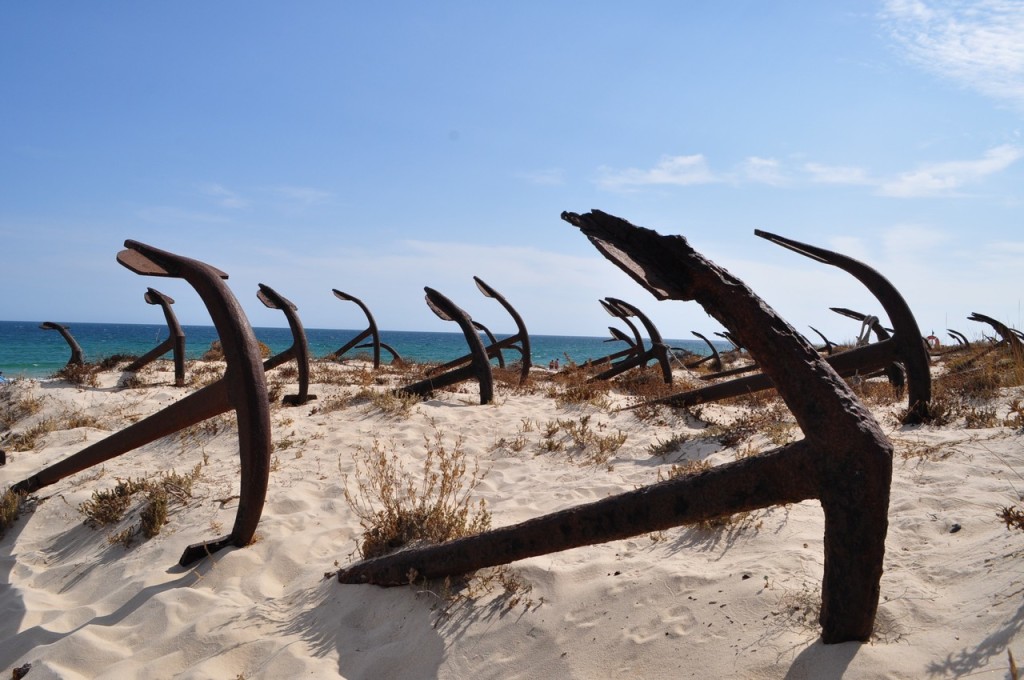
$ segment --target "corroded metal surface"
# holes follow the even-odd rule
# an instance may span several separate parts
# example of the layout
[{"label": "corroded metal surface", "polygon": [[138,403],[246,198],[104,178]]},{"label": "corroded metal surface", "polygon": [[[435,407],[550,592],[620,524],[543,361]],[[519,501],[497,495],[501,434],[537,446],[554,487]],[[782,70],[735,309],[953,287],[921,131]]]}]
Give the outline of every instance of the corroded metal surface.
[{"label": "corroded metal surface", "polygon": [[[478,277],[473,276],[478,289],[484,296],[494,299],[509,313],[517,327],[517,333],[498,341],[493,334],[483,325],[473,320],[473,324],[487,335],[490,344],[484,348],[488,357],[497,359],[500,367],[504,367],[503,349],[514,349],[519,352],[521,359],[519,385],[524,384],[528,376],[532,363],[531,349],[528,331],[520,314],[497,290],[490,286]],[[444,372],[469,362],[472,358],[472,352],[434,368],[432,372]]]},{"label": "corroded metal surface", "polygon": [[971,346],[970,342],[964,334],[958,331],[951,329],[947,329],[947,332],[957,343],[965,348],[970,348]]},{"label": "corroded metal surface", "polygon": [[[356,297],[336,289],[332,289],[333,294],[340,300],[353,302],[363,311],[368,323],[368,327],[330,355],[339,360],[347,351],[353,348],[371,348],[373,355],[373,364],[375,369],[380,368],[381,358],[381,348],[385,349],[391,353],[393,360],[402,361],[402,359],[394,349],[381,341],[379,331],[375,319],[366,304]],[[368,337],[372,340],[367,344],[359,344]]]},{"label": "corroded metal surface", "polygon": [[599,251],[659,299],[694,300],[734,334],[758,361],[793,413],[806,439],[765,453],[549,515],[436,546],[420,547],[358,563],[337,573],[340,583],[408,584],[410,577],[439,577],[585,545],[613,540],[748,510],[818,498],[825,513],[825,559],[821,609],[822,641],[829,643],[869,639],[879,599],[892,467],[892,447],[873,417],[815,349],[740,281],[694,251],[682,236],[662,236],[596,210],[586,215],[563,213],[563,219],[580,229]]},{"label": "corroded metal surface", "polygon": [[[865,346],[869,341],[869,334],[873,332],[878,342],[888,341],[892,337],[888,329],[882,326],[878,317],[861,313],[847,308],[831,307],[831,310],[846,317],[862,321],[861,336],[858,340],[858,346]],[[890,383],[896,390],[897,395],[901,396],[906,383],[906,373],[901,363],[893,362],[884,367],[884,372]],[[869,377],[875,373],[869,372],[860,372],[862,377]]]},{"label": "corroded metal surface", "polygon": [[54,330],[58,331],[67,343],[72,352],[66,366],[75,365],[82,365],[84,362],[84,356],[81,348],[71,333],[69,327],[53,322],[46,321],[40,325],[40,329],[47,330]]},{"label": "corroded metal surface", "polygon": [[308,344],[304,328],[297,314],[297,307],[290,301],[265,284],[260,283],[257,297],[268,308],[281,310],[286,316],[293,339],[293,343],[289,348],[265,361],[263,367],[266,372],[294,358],[297,364],[299,387],[298,393],[293,395],[285,395],[281,401],[285,404],[294,406],[304,404],[317,398],[308,392],[309,378],[309,357]]},{"label": "corroded metal surface", "polygon": [[695,331],[691,331],[692,335],[701,339],[710,347],[711,354],[705,357],[700,360],[687,365],[687,368],[695,368],[710,360],[715,371],[721,371],[723,367],[722,359],[717,349],[711,341],[704,335]]},{"label": "corroded metal surface", "polygon": [[825,351],[829,355],[833,354],[834,349],[835,345],[825,336],[818,330],[812,326],[810,326],[811,330],[815,332],[822,340],[825,344],[824,348],[818,351]]},{"label": "corroded metal surface", "polygon": [[930,421],[931,381],[929,356],[921,341],[921,334],[915,317],[899,291],[880,273],[863,263],[848,256],[759,230],[754,230],[756,235],[819,262],[837,267],[857,278],[880,303],[888,316],[893,329],[893,338],[877,343],[888,347],[893,360],[903,364],[907,377],[909,407],[903,423],[912,424]]},{"label": "corroded metal surface", "polygon": [[[656,326],[639,308],[620,299],[607,297],[601,303],[609,313],[623,320],[633,329],[636,340],[632,352],[608,369],[592,377],[591,380],[607,380],[635,367],[645,366],[652,360],[656,360],[660,366],[665,384],[671,384],[673,379],[669,357],[669,349]],[[635,317],[645,329],[650,340],[650,348],[645,349],[638,329],[629,321]]]},{"label": "corroded metal surface", "polygon": [[985,323],[992,327],[1001,337],[1001,344],[1007,344],[1013,351],[1018,352],[1024,351],[1024,344],[1015,331],[1005,324],[993,318],[980,313],[974,312],[967,318],[970,320]]},{"label": "corroded metal surface", "polygon": [[440,319],[456,322],[460,327],[470,349],[470,363],[453,369],[443,374],[430,376],[416,383],[398,388],[397,392],[427,396],[438,390],[475,377],[480,387],[480,401],[482,405],[489,404],[493,399],[493,378],[487,353],[469,315],[455,304],[451,300],[432,288],[425,287],[427,305]]},{"label": "corroded metal surface", "polygon": [[165,354],[169,351],[173,351],[173,356],[175,379],[175,386],[182,387],[185,383],[185,334],[178,321],[171,307],[175,301],[170,297],[149,286],[144,296],[144,300],[151,305],[159,305],[163,312],[169,331],[168,337],[152,350],[137,359],[124,369],[128,372],[136,372]]},{"label": "corroded metal surface", "polygon": [[238,509],[231,533],[224,537],[192,545],[185,549],[178,563],[184,566],[230,545],[241,547],[251,543],[264,506],[269,476],[271,445],[271,429],[267,391],[257,342],[242,308],[223,280],[227,275],[205,263],[163,251],[129,239],[116,258],[123,266],[140,275],[183,278],[194,288],[208,309],[222,344],[226,365],[225,376],[220,380],[49,467],[12,487],[15,491],[30,493],[66,477],[231,409],[235,409],[238,427],[240,463],[240,492]]}]

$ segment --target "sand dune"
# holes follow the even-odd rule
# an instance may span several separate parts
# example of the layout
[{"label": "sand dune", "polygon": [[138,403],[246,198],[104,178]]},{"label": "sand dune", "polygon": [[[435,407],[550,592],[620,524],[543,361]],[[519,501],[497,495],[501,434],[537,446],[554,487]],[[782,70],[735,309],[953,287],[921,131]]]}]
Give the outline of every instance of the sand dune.
[{"label": "sand dune", "polygon": [[[361,527],[344,494],[358,483],[356,461],[377,445],[396,453],[418,475],[427,439],[462,448],[485,472],[474,495],[484,500],[497,527],[652,483],[682,461],[700,459],[716,464],[775,446],[764,432],[725,447],[706,423],[730,424],[765,406],[706,406],[699,420],[664,408],[652,419],[610,409],[628,399],[613,393],[600,405],[557,402],[543,383],[530,391],[499,385],[495,405],[480,406],[470,383],[420,403],[403,415],[357,399],[338,409],[356,377],[310,386],[318,401],[272,410],[275,450],[267,502],[254,545],[221,552],[188,569],[176,566],[185,545],[227,532],[237,508],[238,452],[232,417],[165,438],[43,489],[0,542],[0,673],[31,664],[28,678],[547,678],[1008,678],[1008,650],[1022,653],[1024,535],[1008,530],[997,514],[1024,492],[1024,433],[1011,417],[1024,388],[1004,388],[993,402],[989,426],[899,426],[891,415],[902,406],[893,399],[870,405],[896,446],[885,570],[875,636],[868,644],[822,645],[816,618],[821,586],[823,515],[815,502],[758,511],[716,528],[687,527],[525,560],[510,566],[519,590],[479,584],[446,597],[440,584],[394,588],[342,585],[324,575],[356,560]],[[28,451],[9,451],[0,482],[9,485],[191,392],[174,387],[168,364],[143,373],[141,388],[117,389],[118,373],[101,373],[99,387],[78,388],[54,381],[18,381],[1,389],[5,402],[33,400],[40,410],[15,422],[14,433],[50,418],[58,425]],[[111,539],[138,522],[139,503],[113,526],[87,527],[79,506],[120,479],[189,472],[200,466],[191,496],[171,505],[168,522],[154,538],[135,537],[128,547]],[[625,435],[625,442],[605,461],[561,435],[562,451],[545,443],[545,425],[557,420],[578,422],[586,420],[598,436]],[[651,449],[681,433],[689,438],[662,457]],[[365,382],[367,367],[356,362],[343,369]]]}]

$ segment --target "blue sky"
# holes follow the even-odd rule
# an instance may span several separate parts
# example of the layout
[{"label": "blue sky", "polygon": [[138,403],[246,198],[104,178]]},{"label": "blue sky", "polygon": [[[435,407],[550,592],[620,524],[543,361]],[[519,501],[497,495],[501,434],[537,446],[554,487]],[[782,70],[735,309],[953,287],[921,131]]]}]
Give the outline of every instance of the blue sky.
[{"label": "blue sky", "polygon": [[580,234],[559,219],[561,211],[603,210],[664,233],[683,233],[699,251],[741,278],[803,333],[811,324],[837,341],[855,337],[858,324],[827,310],[834,305],[880,315],[879,306],[854,279],[754,237],[756,227],[843,252],[878,268],[904,293],[925,333],[953,328],[974,337],[987,330],[964,318],[976,310],[1020,327],[1024,264],[1024,1],[920,2],[524,2],[448,2],[1,3],[0,8],[0,319],[162,323],[162,314],[141,299],[148,285],[173,296],[182,323],[210,323],[196,296],[183,281],[138,277],[113,259],[127,237],[207,262],[223,269],[254,326],[286,326],[284,316],[257,302],[257,283],[264,282],[295,303],[308,328],[362,328],[358,310],[330,294],[335,287],[364,299],[384,329],[455,331],[423,303],[423,285],[435,287],[497,332],[515,330],[500,308],[477,292],[471,277],[477,274],[514,303],[534,333],[603,335],[610,321],[596,301],[614,295],[641,306],[669,338],[722,330],[695,303],[657,302],[599,255]]}]

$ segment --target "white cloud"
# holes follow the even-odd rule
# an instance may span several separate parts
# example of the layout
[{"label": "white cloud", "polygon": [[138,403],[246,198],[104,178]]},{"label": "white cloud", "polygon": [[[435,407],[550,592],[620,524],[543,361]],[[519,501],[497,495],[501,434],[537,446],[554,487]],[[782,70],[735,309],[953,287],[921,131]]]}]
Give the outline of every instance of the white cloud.
[{"label": "white cloud", "polygon": [[249,202],[238,194],[217,183],[211,183],[201,187],[202,193],[215,199],[219,206],[232,209],[239,209],[247,207]]},{"label": "white cloud", "polygon": [[740,173],[751,181],[772,186],[784,186],[790,184],[791,178],[786,175],[779,161],[755,156],[750,156],[740,166]]},{"label": "white cloud", "polygon": [[708,167],[705,157],[701,154],[686,156],[663,156],[655,167],[647,170],[632,168],[618,171],[607,168],[599,169],[600,176],[597,182],[602,188],[613,190],[626,190],[643,186],[662,185],[684,186],[722,181]]},{"label": "white cloud", "polygon": [[274,193],[290,201],[307,206],[325,203],[333,196],[330,192],[309,187],[287,186],[279,186],[272,189]]},{"label": "white cloud", "polygon": [[922,197],[953,194],[964,185],[977,182],[992,174],[1002,171],[1024,156],[1024,148],[1008,145],[1004,145],[988,150],[982,159],[965,161],[950,161],[925,165],[916,170],[902,174],[895,179],[884,182],[879,186],[879,193],[886,196],[899,197]]},{"label": "white cloud", "polygon": [[986,96],[1009,101],[1024,109],[1024,4],[1014,0],[951,0],[941,1],[905,0],[888,0],[881,15],[891,34],[910,60],[927,71],[977,91]]},{"label": "white cloud", "polygon": [[850,185],[872,185],[873,181],[863,168],[851,166],[831,166],[812,162],[804,163],[803,169],[809,176],[810,181],[820,183]]},{"label": "white cloud", "polygon": [[549,186],[556,186],[564,184],[564,170],[557,168],[546,169],[516,173],[516,177],[529,183],[533,184]]},{"label": "white cloud", "polygon": [[633,190],[653,186],[685,186],[727,181],[754,183],[777,187],[793,187],[805,183],[874,187],[879,195],[902,198],[954,196],[965,186],[978,183],[990,176],[1003,171],[1024,156],[1024,147],[1010,144],[990,148],[980,159],[936,162],[890,177],[873,176],[867,169],[858,166],[830,165],[813,162],[791,167],[776,159],[750,156],[734,167],[732,172],[720,175],[711,172],[704,154],[663,157],[654,168],[647,170],[633,168],[617,171],[605,167],[599,168],[600,178],[597,184],[608,190]]}]

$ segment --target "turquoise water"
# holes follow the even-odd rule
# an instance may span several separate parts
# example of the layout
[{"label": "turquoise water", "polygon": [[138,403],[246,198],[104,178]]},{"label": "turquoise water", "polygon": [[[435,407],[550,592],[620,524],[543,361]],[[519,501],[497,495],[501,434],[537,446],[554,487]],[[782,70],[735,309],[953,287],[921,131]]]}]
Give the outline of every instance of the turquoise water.
[{"label": "turquoise water", "polygon": [[[40,329],[40,322],[0,321],[0,371],[7,379],[21,376],[35,378],[48,377],[67,363],[71,353],[68,345],[58,331]],[[169,333],[165,325],[139,324],[62,323],[68,327],[83,351],[86,361],[93,362],[115,354],[143,355],[166,339]],[[465,355],[468,349],[462,333],[398,331],[381,331],[381,340],[394,348],[403,358],[421,362],[443,362]],[[554,358],[564,363],[566,356],[579,363],[589,358],[602,357],[625,348],[623,342],[607,342],[606,338],[569,336],[530,335],[533,364],[545,366]],[[306,334],[311,356],[319,357],[334,352],[361,331],[341,329],[307,329]],[[198,359],[217,338],[214,326],[184,326],[187,359]],[[270,347],[274,354],[293,345],[289,328],[257,328],[253,330],[258,339]],[[709,352],[702,340],[667,340],[668,344],[703,355]],[[519,353],[512,350],[505,352],[507,361],[515,361]],[[382,360],[386,362],[391,356],[382,349]],[[357,356],[351,349],[345,358]]]}]

